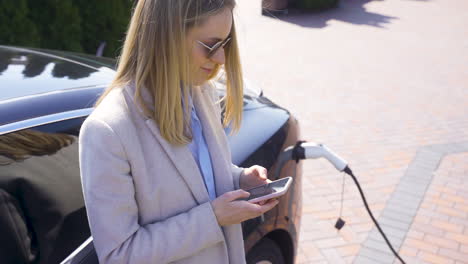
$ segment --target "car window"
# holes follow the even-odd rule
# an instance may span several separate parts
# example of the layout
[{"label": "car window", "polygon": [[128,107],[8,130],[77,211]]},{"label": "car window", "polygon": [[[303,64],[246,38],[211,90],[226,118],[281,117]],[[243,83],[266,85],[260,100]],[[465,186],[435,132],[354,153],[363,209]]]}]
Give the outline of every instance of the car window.
[{"label": "car window", "polygon": [[78,131],[84,119],[72,119],[0,135],[0,235],[0,259],[6,263],[59,263],[90,236],[81,188],[78,154]]}]

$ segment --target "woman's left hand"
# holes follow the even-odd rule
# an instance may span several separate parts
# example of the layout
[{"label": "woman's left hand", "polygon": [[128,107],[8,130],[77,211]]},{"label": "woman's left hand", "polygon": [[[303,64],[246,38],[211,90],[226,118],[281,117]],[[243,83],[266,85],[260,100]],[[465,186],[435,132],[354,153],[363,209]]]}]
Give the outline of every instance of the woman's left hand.
[{"label": "woman's left hand", "polygon": [[252,167],[244,169],[243,173],[241,174],[240,181],[240,188],[246,190],[271,182],[272,181],[267,178],[267,169],[263,168],[264,167],[257,165],[252,166]]}]

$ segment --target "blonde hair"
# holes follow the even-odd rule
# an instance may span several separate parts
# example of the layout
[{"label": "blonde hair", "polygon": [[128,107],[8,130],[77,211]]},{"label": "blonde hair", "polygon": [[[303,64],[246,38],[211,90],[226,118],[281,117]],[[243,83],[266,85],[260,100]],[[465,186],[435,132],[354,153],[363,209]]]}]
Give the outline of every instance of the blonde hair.
[{"label": "blonde hair", "polygon": [[[186,41],[188,30],[204,22],[206,18],[222,11],[226,8],[234,9],[236,0],[139,0],[134,10],[118,64],[117,73],[113,81],[96,103],[97,106],[113,88],[127,86],[134,80],[136,87],[135,98],[137,103],[144,109],[145,114],[156,122],[163,137],[169,142],[176,145],[188,144],[191,140],[190,118],[188,104],[182,107],[182,101],[187,102],[190,89],[190,58]],[[240,126],[242,116],[243,96],[243,80],[234,22],[230,34],[231,41],[225,48],[226,63],[224,67],[226,76],[225,116],[223,122],[224,127],[231,124],[236,131]],[[147,89],[154,102],[154,112],[144,101],[142,97],[142,89]],[[220,69],[219,64],[209,78],[214,78]]]},{"label": "blonde hair", "polygon": [[75,143],[75,138],[67,134],[55,133],[48,133],[27,129],[20,131],[3,135],[0,136],[0,155],[10,159],[10,161],[0,162],[0,165],[8,165],[14,161],[22,161],[32,156],[52,155],[61,149]]}]

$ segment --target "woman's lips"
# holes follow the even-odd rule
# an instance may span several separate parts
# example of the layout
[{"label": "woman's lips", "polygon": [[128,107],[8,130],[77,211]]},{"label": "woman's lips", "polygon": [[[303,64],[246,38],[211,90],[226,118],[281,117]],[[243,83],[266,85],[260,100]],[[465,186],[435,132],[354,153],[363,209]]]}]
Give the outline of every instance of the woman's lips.
[{"label": "woman's lips", "polygon": [[211,73],[212,71],[212,69],[207,69],[202,67],[201,69],[207,73]]}]

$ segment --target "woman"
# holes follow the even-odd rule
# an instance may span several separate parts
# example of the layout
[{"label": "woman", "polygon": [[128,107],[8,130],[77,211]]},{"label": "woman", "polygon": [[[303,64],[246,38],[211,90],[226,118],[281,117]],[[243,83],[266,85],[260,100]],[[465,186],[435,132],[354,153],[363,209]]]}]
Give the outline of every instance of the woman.
[{"label": "woman", "polygon": [[234,0],[139,0],[134,10],[114,81],[98,101],[96,109],[84,123],[80,135],[80,162],[83,188],[90,226],[99,260],[103,263],[246,263],[240,222],[260,215],[274,207],[278,202],[273,200],[263,204],[254,204],[237,199],[249,197],[244,190],[267,182],[266,170],[259,166],[243,169],[232,165],[226,137],[221,124],[220,108],[215,102],[214,90],[208,81],[218,73],[221,66],[225,65],[227,85],[224,125],[231,125],[235,129],[239,127],[242,110],[242,78],[232,13],[235,4]]}]

